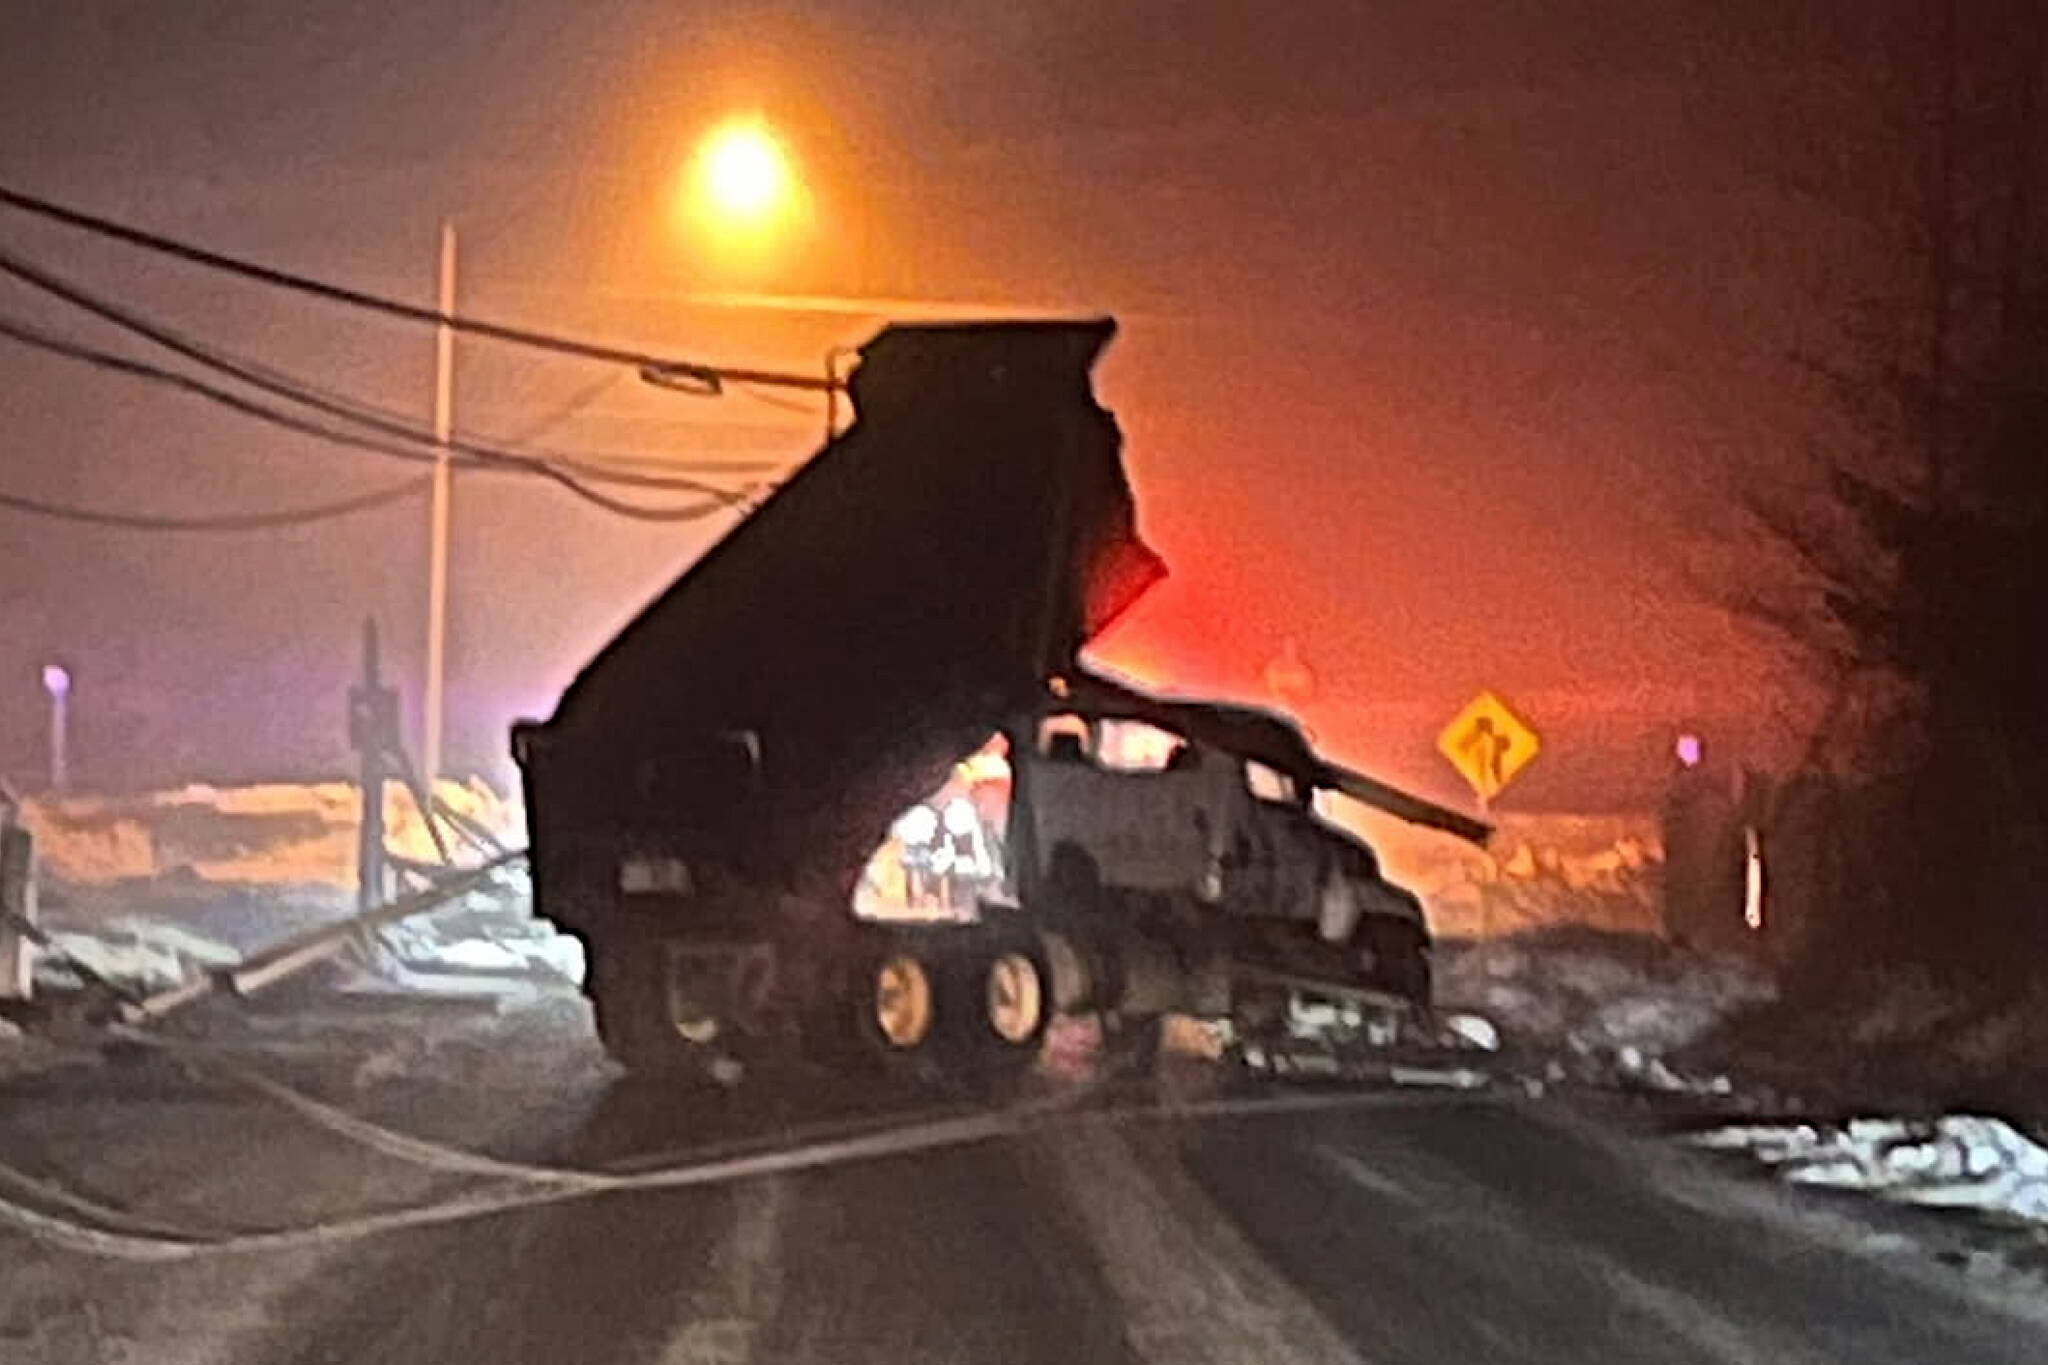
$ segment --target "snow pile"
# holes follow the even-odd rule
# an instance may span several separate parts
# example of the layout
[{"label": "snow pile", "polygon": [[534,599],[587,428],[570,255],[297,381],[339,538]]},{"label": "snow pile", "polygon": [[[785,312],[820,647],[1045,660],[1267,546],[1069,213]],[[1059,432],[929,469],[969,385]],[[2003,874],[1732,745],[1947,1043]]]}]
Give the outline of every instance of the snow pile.
[{"label": "snow pile", "polygon": [[581,941],[553,931],[550,925],[519,909],[462,905],[443,913],[387,926],[378,933],[383,950],[377,970],[399,983],[425,987],[434,979],[452,977],[533,979],[552,984],[577,985],[583,980],[586,966]]},{"label": "snow pile", "polygon": [[1470,1012],[1495,1025],[1505,1047],[1552,1053],[1551,1078],[1615,1082],[1661,1090],[1725,1095],[1732,1088],[1726,1078],[1686,1076],[1670,1060],[1732,1015],[1775,997],[1773,982],[1758,967],[1742,960],[1690,952],[1646,936],[1564,928],[1500,939],[1441,943],[1437,951],[1436,998],[1441,1009]]},{"label": "snow pile", "polygon": [[1695,1136],[1695,1144],[1712,1149],[1742,1151],[1781,1171],[1787,1180],[1806,1185],[1865,1191],[1913,1204],[1984,1211],[2038,1223],[2048,1223],[2048,1149],[2000,1118],[1954,1114],[1929,1122],[1865,1118],[1834,1127],[1811,1125],[1732,1125]]},{"label": "snow pile", "polygon": [[1614,932],[1653,933],[1661,928],[1661,886],[1664,858],[1659,821],[1654,814],[1512,814],[1496,817],[1497,832],[1486,850],[1441,833],[1412,826],[1351,803],[1341,803],[1330,813],[1372,843],[1388,876],[1420,894],[1439,934],[1480,937],[1573,925]]},{"label": "snow pile", "polygon": [[1441,1005],[1473,1010],[1496,1023],[1513,1041],[1557,1043],[1573,1039],[1611,1052],[1628,1046],[1653,1055],[1690,1045],[1733,1013],[1775,997],[1769,977],[1747,961],[1688,952],[1648,937],[1577,930],[1560,930],[1496,940],[1442,943],[1437,952],[1436,996]]},{"label": "snow pile", "polygon": [[476,890],[435,911],[379,928],[371,952],[356,961],[339,985],[350,994],[381,994],[395,990],[452,997],[531,999],[580,985],[586,969],[583,945],[577,938],[557,933],[549,923],[532,916],[530,893],[523,878],[515,876],[511,885]]},{"label": "snow pile", "polygon": [[[530,916],[525,895],[479,892],[435,912],[380,928],[368,953],[351,953],[335,968],[321,969],[322,979],[351,993],[391,988],[445,994],[479,995],[523,993],[581,983],[584,970],[582,944]],[[56,952],[39,952],[35,957],[37,985],[45,989],[78,989],[83,983],[71,960],[119,986],[145,994],[173,988],[215,970],[232,966],[294,934],[347,916],[351,907],[333,905],[313,914],[308,907],[267,906],[275,915],[214,912],[204,923],[133,913],[58,918],[48,926]]]},{"label": "snow pile", "polygon": [[[278,783],[226,788],[199,785],[129,797],[79,797],[30,801],[23,817],[36,836],[39,863],[47,877],[69,887],[109,886],[179,878],[217,886],[353,886],[361,808],[358,790],[344,781],[306,784]],[[434,788],[437,800],[501,839],[517,844],[522,824],[517,807],[480,781],[442,780]],[[395,782],[385,788],[386,845],[402,856],[421,862],[439,861],[436,847],[414,801]]]},{"label": "snow pile", "polygon": [[75,989],[83,984],[69,962],[74,959],[103,979],[146,993],[175,987],[212,969],[234,965],[241,957],[234,948],[178,925],[124,915],[85,926],[50,927],[49,936],[57,952],[37,952],[35,962],[37,986]]}]

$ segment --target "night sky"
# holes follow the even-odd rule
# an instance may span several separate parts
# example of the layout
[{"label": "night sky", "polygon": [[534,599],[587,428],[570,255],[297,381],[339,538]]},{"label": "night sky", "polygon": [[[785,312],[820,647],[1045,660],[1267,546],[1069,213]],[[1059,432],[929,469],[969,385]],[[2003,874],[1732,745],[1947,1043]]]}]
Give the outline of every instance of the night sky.
[{"label": "night sky", "polygon": [[[1900,287],[1888,224],[1917,172],[1879,112],[1874,74],[1911,61],[1918,6],[1620,0],[1316,3],[613,4],[566,0],[404,4],[10,2],[0,7],[0,181],[236,253],[428,304],[438,220],[458,224],[464,312],[719,361],[816,371],[826,346],[860,340],[888,310],[749,310],[704,302],[734,292],[1114,313],[1125,327],[1098,380],[1125,429],[1144,530],[1174,575],[1102,644],[1103,659],[1159,684],[1260,698],[1265,665],[1293,638],[1319,681],[1306,719],[1342,758],[1441,796],[1457,791],[1429,747],[1436,728],[1479,687],[1494,687],[1544,729],[1551,747],[1509,801],[1587,808],[1641,800],[1680,724],[1741,751],[1785,743],[1806,721],[1791,673],[1698,582],[1739,482],[1795,457],[1816,422],[1798,357],[1829,345],[1847,305]],[[419,502],[267,536],[192,537],[81,528],[0,512],[0,772],[32,788],[42,767],[41,664],[61,658],[77,673],[77,770],[88,786],[340,772],[345,759],[344,702],[363,616],[383,622],[393,669],[411,686],[422,658],[427,509]],[[506,774],[505,721],[546,710],[578,664],[722,527],[623,523],[534,481],[465,473],[456,490],[450,766]],[[177,513],[263,508],[365,490],[406,476],[405,467],[297,439],[180,397],[0,345],[0,488],[99,506]],[[1,243],[248,356],[428,417],[431,335],[175,266],[0,212]],[[818,417],[753,395],[693,400],[582,364],[466,341],[458,348],[458,426],[562,448],[798,461],[816,445]],[[675,221],[672,190],[698,136],[724,116],[752,110],[784,132],[811,186],[809,222],[747,261],[711,254]],[[4,282],[0,312],[110,344],[116,335]]]}]

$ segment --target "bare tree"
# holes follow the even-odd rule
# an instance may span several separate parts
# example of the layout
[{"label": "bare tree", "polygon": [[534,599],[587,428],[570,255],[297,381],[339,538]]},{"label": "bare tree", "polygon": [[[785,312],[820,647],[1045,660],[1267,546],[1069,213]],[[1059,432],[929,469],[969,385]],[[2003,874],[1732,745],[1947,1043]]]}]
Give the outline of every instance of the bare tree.
[{"label": "bare tree", "polygon": [[2048,732],[2048,653],[2035,638],[2048,618],[2048,256],[2037,215],[2044,148],[2038,118],[2045,21],[2016,5],[1935,0],[1919,107],[1923,211],[1901,236],[1903,257],[1925,282],[1915,301],[1866,309],[1841,353],[1814,367],[1842,420],[1836,437],[1817,450],[1806,480],[1742,496],[1755,536],[1778,551],[1773,574],[1738,593],[1738,608],[1798,644],[1860,728],[1870,803],[1881,808],[1855,852],[1874,875],[1832,907],[1812,946],[1830,963],[1902,959],[1991,985],[2029,971],[2048,918]]}]

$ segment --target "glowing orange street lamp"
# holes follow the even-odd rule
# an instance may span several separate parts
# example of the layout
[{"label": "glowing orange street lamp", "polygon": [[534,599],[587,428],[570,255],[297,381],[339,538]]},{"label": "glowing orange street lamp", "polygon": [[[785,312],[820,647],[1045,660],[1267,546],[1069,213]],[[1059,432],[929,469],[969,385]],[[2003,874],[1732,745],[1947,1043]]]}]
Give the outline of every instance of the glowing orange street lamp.
[{"label": "glowing orange street lamp", "polygon": [[796,216],[805,202],[804,188],[787,149],[768,124],[757,116],[731,119],[713,128],[699,145],[684,192],[684,213],[719,243],[731,246],[757,246]]}]

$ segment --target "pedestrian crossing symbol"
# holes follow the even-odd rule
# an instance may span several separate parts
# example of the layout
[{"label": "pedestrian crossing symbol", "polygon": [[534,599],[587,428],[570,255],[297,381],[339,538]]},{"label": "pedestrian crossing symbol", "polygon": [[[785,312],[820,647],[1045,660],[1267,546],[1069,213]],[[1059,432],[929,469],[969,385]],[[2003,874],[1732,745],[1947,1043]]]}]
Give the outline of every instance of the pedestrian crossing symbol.
[{"label": "pedestrian crossing symbol", "polygon": [[1469,784],[1482,802],[1492,801],[1540,751],[1538,735],[1496,695],[1489,691],[1480,693],[1442,730],[1436,743],[1439,751]]}]

